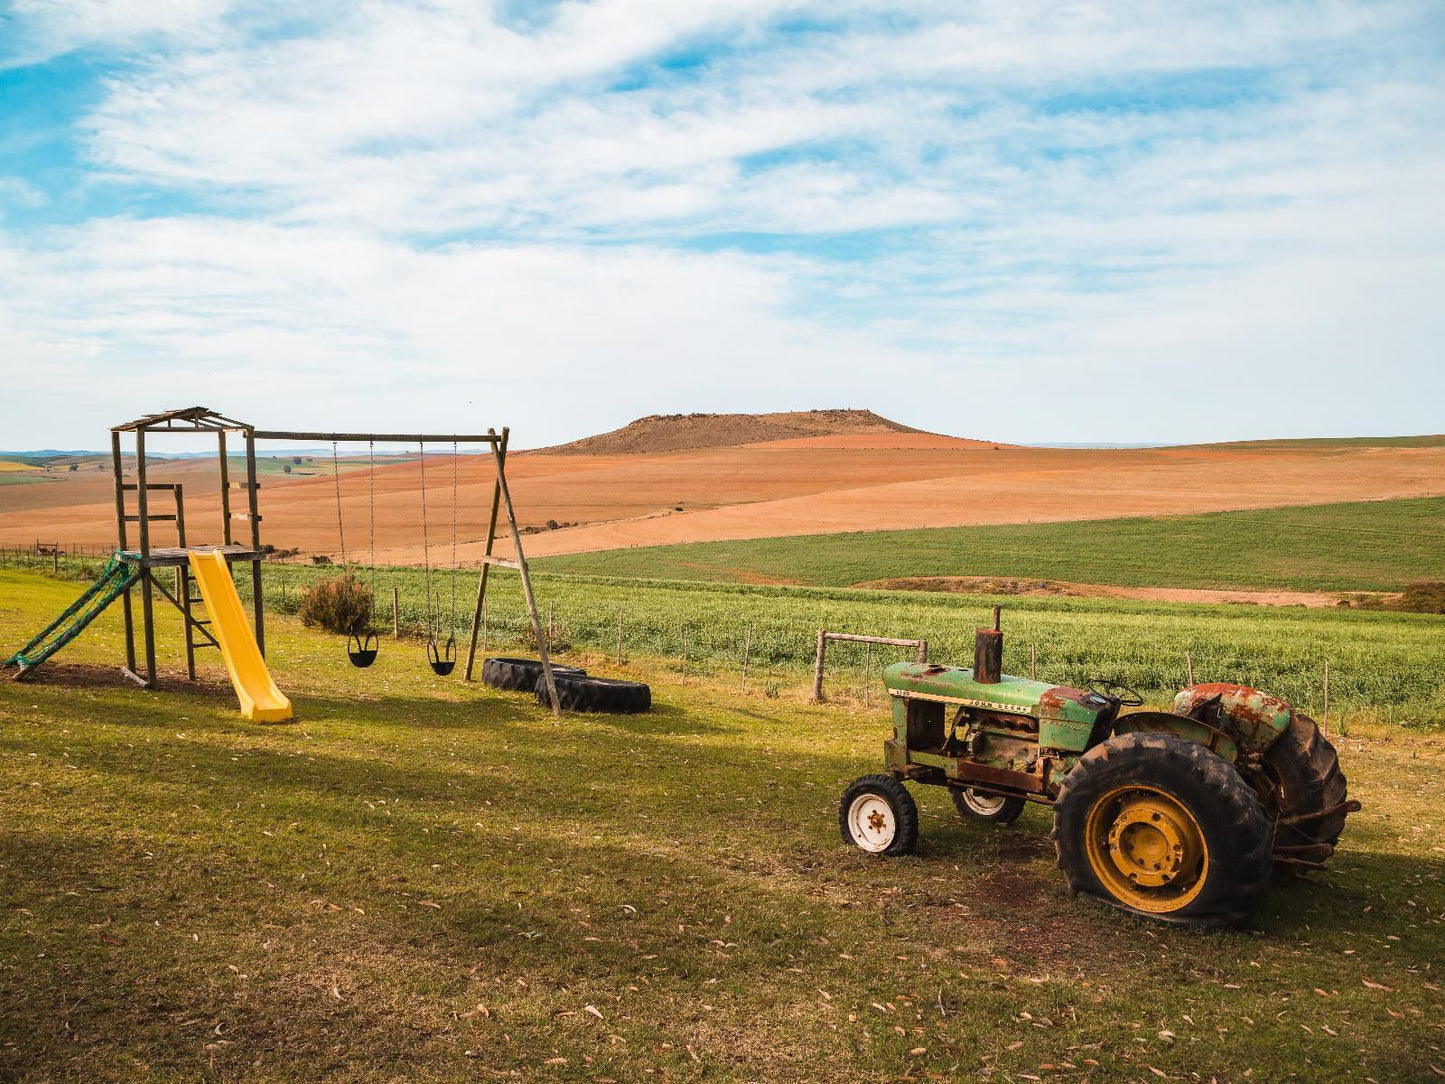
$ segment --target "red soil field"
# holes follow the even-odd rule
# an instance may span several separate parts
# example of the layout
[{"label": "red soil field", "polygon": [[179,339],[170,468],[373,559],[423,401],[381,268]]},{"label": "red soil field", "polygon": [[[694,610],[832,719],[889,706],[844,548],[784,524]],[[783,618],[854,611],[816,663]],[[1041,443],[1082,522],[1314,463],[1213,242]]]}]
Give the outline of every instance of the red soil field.
[{"label": "red soil field", "polygon": [[[841,433],[674,451],[579,454],[575,450],[513,454],[507,471],[522,525],[541,529],[525,538],[529,556],[641,545],[863,530],[1092,519],[1434,495],[1445,492],[1445,445],[1411,447],[1274,443],[1135,450],[1045,449],[998,445],[863,423]],[[114,543],[114,507],[108,474],[96,471],[41,484],[0,487],[0,545],[31,545],[37,538],[100,547]],[[267,475],[262,487],[263,540],[278,547],[339,556],[333,479]],[[376,473],[376,560],[395,563],[421,563],[419,464],[414,461],[379,467]],[[184,481],[189,540],[194,543],[220,540],[215,462],[187,460],[152,467],[152,481]],[[473,455],[458,459],[458,527],[463,562],[476,561],[490,508],[493,472],[490,457]],[[452,460],[444,454],[426,459],[432,562],[450,561]],[[363,468],[341,475],[348,556],[367,558],[368,474]],[[169,523],[155,524],[155,545],[175,544]],[[548,520],[577,526],[546,530]]]}]

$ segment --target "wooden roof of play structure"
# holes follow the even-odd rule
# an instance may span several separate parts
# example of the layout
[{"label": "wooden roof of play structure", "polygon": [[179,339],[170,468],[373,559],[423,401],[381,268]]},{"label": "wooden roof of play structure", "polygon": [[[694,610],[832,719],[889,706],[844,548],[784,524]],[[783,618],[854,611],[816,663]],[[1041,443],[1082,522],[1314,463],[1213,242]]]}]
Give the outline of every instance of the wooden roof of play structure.
[{"label": "wooden roof of play structure", "polygon": [[203,406],[195,406],[147,415],[139,419],[111,427],[111,432],[198,431],[212,432],[231,430],[252,430],[252,426],[221,415]]}]

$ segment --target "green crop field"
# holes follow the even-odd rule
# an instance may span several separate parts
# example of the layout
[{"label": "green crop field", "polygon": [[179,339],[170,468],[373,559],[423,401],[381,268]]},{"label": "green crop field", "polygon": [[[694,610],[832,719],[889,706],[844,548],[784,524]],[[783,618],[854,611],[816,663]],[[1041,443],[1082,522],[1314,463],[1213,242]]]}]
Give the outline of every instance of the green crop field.
[{"label": "green crop field", "polygon": [[[620,614],[624,652],[670,659],[679,669],[684,655],[693,673],[740,674],[745,644],[755,681],[781,688],[805,686],[812,667],[818,629],[928,639],[932,659],[971,661],[973,629],[987,621],[992,603],[1005,606],[1006,670],[1028,674],[1032,655],[1040,678],[1075,685],[1096,676],[1126,681],[1158,703],[1165,703],[1186,679],[1186,652],[1191,653],[1197,680],[1235,681],[1264,688],[1317,712],[1322,709],[1324,662],[1331,666],[1331,702],[1335,720],[1425,728],[1445,725],[1445,668],[1441,654],[1445,617],[1390,612],[1023,597],[1005,597],[627,580],[541,575],[535,581],[541,607],[551,613],[558,643],[615,654]],[[378,623],[390,625],[390,586],[399,588],[404,627],[419,633],[426,625],[422,571],[385,569],[377,573]],[[491,639],[515,644],[526,638],[528,625],[515,573],[496,574],[488,617]],[[304,586],[325,570],[298,566],[267,566],[269,601],[280,610],[294,613]],[[864,649],[842,644],[830,648],[839,691],[856,695],[863,681]],[[458,578],[456,636],[465,635],[476,580],[471,573]],[[450,579],[433,571],[432,589],[449,617]],[[872,654],[874,691],[881,665],[908,653],[891,649]]]},{"label": "green crop field", "polygon": [[[1240,682],[1269,690],[1317,714],[1323,710],[1323,665],[1331,664],[1331,724],[1355,728],[1396,727],[1417,730],[1445,727],[1445,617],[1373,611],[1020,596],[996,596],[629,580],[538,574],[534,580],[541,608],[552,617],[555,641],[562,649],[616,654],[620,616],[623,655],[665,660],[675,671],[740,679],[745,645],[752,685],[786,695],[808,688],[818,629],[928,639],[933,660],[971,661],[973,629],[987,622],[992,604],[1004,606],[1005,669],[1027,675],[1032,663],[1041,679],[1076,685],[1096,676],[1126,682],[1162,706],[1186,680],[1186,652],[1192,657],[1196,679]],[[420,637],[427,627],[423,570],[383,568],[376,573],[377,625],[391,628],[391,588],[399,589],[402,633]],[[856,700],[869,677],[874,695],[881,691],[879,668],[909,652],[838,644],[830,649],[830,689]],[[494,569],[486,635],[491,646],[523,644],[531,637],[516,573]],[[307,584],[338,569],[277,563],[265,565],[268,609],[294,615]],[[432,571],[431,588],[441,615],[435,626],[452,625],[459,640],[466,635],[475,588],[474,570],[456,576],[456,612],[452,620],[451,574]],[[62,574],[84,579],[100,566],[93,560],[61,559]],[[420,646],[402,647],[421,658]]]},{"label": "green crop field", "polygon": [[[434,677],[414,644],[387,644],[372,670],[353,671],[335,641],[277,615],[268,624],[269,662],[298,709],[295,724],[244,723],[213,653],[203,657],[203,682],[148,693],[118,680],[119,620],[112,612],[33,683],[0,685],[0,1078],[19,1081],[672,1081],[1119,1080],[1137,1081],[1428,1080],[1445,1068],[1445,851],[1438,829],[1444,747],[1435,739],[1349,739],[1340,749],[1353,794],[1364,802],[1319,884],[1279,883],[1253,931],[1209,933],[1148,924],[1066,894],[1038,807],[1008,830],[960,822],[943,793],[918,787],[923,837],[916,857],[877,861],[841,845],[836,800],[847,780],[878,767],[884,714],[765,696],[635,659],[620,672],[653,682],[656,710],[646,717],[553,719],[528,698]],[[11,643],[64,606],[77,584],[0,570],[0,641]],[[160,651],[173,673],[179,644],[166,623]],[[596,672],[616,669],[594,651],[581,656]]]},{"label": "green crop field", "polygon": [[771,580],[823,586],[840,586],[901,577],[956,575],[1022,577],[1129,586],[1314,590],[1318,591],[1397,590],[1412,580],[1445,578],[1445,497],[1323,505],[1187,516],[1135,518],[1080,522],[848,533],[626,549],[553,557],[537,561],[537,568],[560,572],[668,579],[736,581]]}]

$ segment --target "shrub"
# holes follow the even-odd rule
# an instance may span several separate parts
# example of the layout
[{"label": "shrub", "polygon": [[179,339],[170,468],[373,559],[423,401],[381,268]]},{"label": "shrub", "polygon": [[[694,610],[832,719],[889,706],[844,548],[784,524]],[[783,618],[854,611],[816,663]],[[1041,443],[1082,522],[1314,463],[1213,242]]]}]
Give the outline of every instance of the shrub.
[{"label": "shrub", "polygon": [[1407,585],[1400,598],[1398,608],[1405,611],[1423,613],[1445,614],[1445,582],[1435,581],[1419,581]]},{"label": "shrub", "polygon": [[308,626],[317,626],[334,633],[343,634],[369,627],[372,614],[372,599],[365,585],[349,572],[341,575],[320,579],[306,591],[301,602],[300,613],[303,623]]}]

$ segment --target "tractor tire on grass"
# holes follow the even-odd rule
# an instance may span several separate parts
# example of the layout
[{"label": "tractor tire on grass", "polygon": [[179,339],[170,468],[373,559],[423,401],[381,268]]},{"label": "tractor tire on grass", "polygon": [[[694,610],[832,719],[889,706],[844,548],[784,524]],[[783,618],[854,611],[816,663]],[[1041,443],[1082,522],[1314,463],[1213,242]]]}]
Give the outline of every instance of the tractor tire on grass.
[{"label": "tractor tire on grass", "polygon": [[1268,892],[1272,867],[1272,827],[1257,793],[1231,765],[1202,745],[1165,732],[1138,732],[1119,735],[1087,751],[1065,778],[1054,807],[1053,837],[1059,864],[1073,893],[1085,892],[1124,910],[1155,919],[1198,925],[1232,925],[1244,922],[1263,904]]},{"label": "tractor tire on grass", "polygon": [[[572,712],[631,714],[647,712],[651,706],[650,687],[644,683],[590,676],[579,673],[563,674],[554,669],[554,677],[559,704],[562,710]],[[544,674],[536,679],[534,689],[536,700],[545,706],[552,706]]]},{"label": "tractor tire on grass", "polygon": [[[1289,727],[1264,754],[1262,770],[1252,779],[1260,793],[1267,812],[1276,822],[1276,846],[1336,845],[1344,828],[1346,812],[1342,807],[1347,800],[1347,785],[1334,748],[1309,716],[1295,712]],[[1326,810],[1335,810],[1327,816],[1317,817],[1294,824],[1280,824],[1280,820],[1320,813]]]},{"label": "tractor tire on grass", "polygon": [[[533,691],[542,672],[541,661],[534,659],[495,657],[485,659],[482,668],[482,681],[486,686],[509,691]],[[582,669],[553,664],[554,674],[567,674],[580,675],[586,673]]]},{"label": "tractor tire on grass", "polygon": [[1013,823],[1024,809],[1026,802],[1023,798],[986,793],[971,787],[955,787],[950,789],[953,801],[960,815],[967,819],[980,820],[1006,826]]},{"label": "tractor tire on grass", "polygon": [[843,840],[869,853],[893,856],[913,853],[918,837],[918,811],[913,798],[902,782],[889,775],[876,774],[864,776],[854,781],[846,790],[840,803],[839,822]]}]

